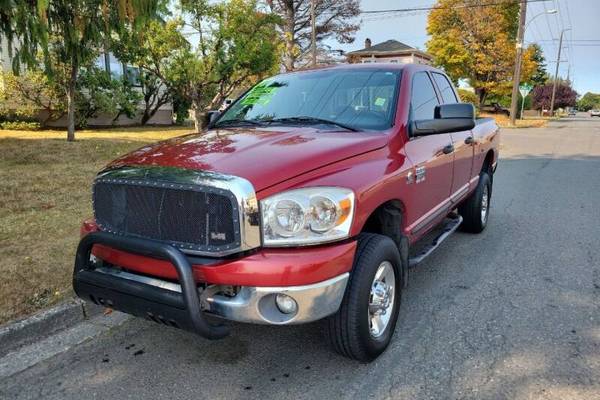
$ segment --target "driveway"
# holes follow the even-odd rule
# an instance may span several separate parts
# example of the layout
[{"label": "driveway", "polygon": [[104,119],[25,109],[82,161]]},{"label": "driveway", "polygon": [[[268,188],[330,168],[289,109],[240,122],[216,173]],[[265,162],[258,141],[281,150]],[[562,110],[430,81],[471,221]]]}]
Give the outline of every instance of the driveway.
[{"label": "driveway", "polygon": [[109,398],[220,399],[312,399],[316,398],[471,399],[600,399],[600,121],[582,115],[551,123],[547,128],[502,131],[502,155],[494,182],[492,209],[488,229],[481,235],[458,233],[446,241],[430,258],[411,271],[409,286],[405,293],[394,340],[388,350],[376,361],[365,366],[331,353],[321,337],[319,324],[297,327],[236,326],[229,338],[214,343],[190,334],[135,319],[95,339],[0,382],[0,398],[65,399]]}]

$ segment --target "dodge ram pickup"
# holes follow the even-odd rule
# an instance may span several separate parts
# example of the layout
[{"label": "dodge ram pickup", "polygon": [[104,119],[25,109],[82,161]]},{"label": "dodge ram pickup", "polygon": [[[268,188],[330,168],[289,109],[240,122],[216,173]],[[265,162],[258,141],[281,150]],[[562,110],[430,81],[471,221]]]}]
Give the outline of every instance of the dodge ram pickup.
[{"label": "dodge ram pickup", "polygon": [[204,133],[187,135],[143,147],[112,162],[96,176],[93,186],[94,218],[84,221],[74,267],[74,291],[83,299],[172,327],[189,330],[211,340],[227,336],[232,321],[276,325],[298,324],[322,320],[326,337],[335,351],[362,362],[373,360],[385,350],[393,335],[409,268],[419,263],[458,228],[475,234],[484,230],[488,221],[493,179],[498,157],[499,131],[493,119],[476,119],[473,105],[461,102],[451,82],[443,72],[428,66],[407,64],[353,64],[282,74],[261,81],[220,113],[210,113],[208,129]]}]

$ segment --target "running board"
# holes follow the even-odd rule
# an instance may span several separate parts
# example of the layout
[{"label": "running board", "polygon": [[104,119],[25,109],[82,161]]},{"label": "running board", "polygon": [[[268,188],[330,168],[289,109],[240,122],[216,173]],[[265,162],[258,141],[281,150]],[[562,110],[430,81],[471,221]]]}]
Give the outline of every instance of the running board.
[{"label": "running board", "polygon": [[426,245],[422,251],[417,255],[409,259],[409,267],[413,267],[420,263],[441,245],[452,233],[456,231],[461,224],[463,220],[462,216],[458,215],[456,217],[447,219],[444,225],[442,232],[434,238],[434,239],[430,244]]}]

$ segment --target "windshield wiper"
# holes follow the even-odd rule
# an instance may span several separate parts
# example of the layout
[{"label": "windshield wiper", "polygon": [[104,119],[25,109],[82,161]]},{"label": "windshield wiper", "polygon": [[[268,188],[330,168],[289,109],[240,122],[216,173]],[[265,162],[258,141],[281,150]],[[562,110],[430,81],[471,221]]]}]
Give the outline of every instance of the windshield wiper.
[{"label": "windshield wiper", "polygon": [[262,126],[263,124],[262,122],[257,120],[239,119],[232,119],[228,120],[220,121],[213,126],[216,128],[223,126],[244,125],[249,125]]},{"label": "windshield wiper", "polygon": [[318,124],[322,124],[333,125],[354,132],[358,132],[359,130],[355,128],[338,122],[320,118],[316,117],[304,116],[299,116],[297,117],[287,117],[270,119],[266,120],[262,120],[262,122],[271,123],[299,123]]}]

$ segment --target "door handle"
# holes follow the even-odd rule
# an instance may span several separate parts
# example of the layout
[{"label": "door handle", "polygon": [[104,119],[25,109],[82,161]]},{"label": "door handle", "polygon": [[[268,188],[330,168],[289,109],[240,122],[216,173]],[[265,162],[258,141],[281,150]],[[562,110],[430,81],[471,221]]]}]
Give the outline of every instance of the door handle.
[{"label": "door handle", "polygon": [[454,151],[454,147],[453,144],[450,144],[446,146],[442,150],[444,154],[449,154],[453,152]]},{"label": "door handle", "polygon": [[474,136],[470,136],[465,139],[464,143],[470,145],[468,144],[472,144],[476,142],[475,141],[473,137]]}]

